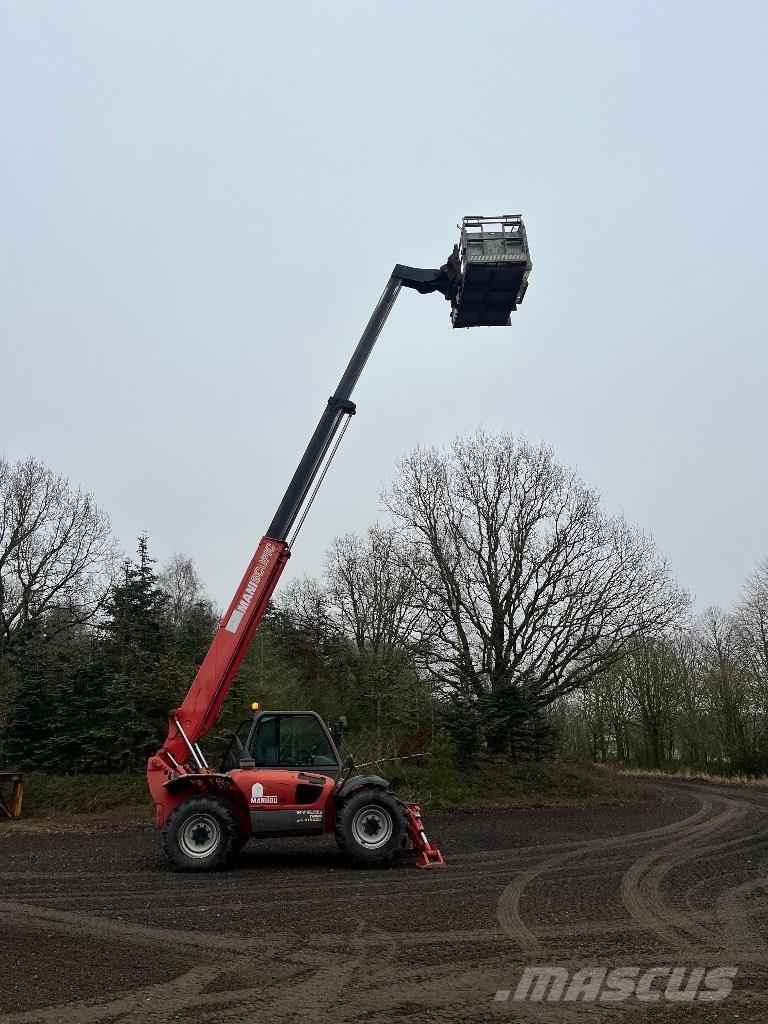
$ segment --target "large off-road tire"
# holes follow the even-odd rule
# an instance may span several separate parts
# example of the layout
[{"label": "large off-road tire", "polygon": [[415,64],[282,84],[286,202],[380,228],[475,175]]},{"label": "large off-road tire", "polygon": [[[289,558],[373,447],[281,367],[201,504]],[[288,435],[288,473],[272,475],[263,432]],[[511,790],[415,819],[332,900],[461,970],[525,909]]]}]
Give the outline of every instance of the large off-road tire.
[{"label": "large off-road tire", "polygon": [[164,830],[164,850],[168,863],[173,869],[181,871],[209,871],[225,867],[237,852],[242,844],[242,835],[234,815],[225,802],[215,797],[205,796],[196,796],[188,799],[178,806],[169,817]]},{"label": "large off-road tire", "polygon": [[408,839],[408,826],[405,806],[391,791],[373,787],[365,787],[350,795],[337,810],[335,826],[335,839],[342,853],[361,867],[381,867],[389,864],[398,853],[405,849]]}]

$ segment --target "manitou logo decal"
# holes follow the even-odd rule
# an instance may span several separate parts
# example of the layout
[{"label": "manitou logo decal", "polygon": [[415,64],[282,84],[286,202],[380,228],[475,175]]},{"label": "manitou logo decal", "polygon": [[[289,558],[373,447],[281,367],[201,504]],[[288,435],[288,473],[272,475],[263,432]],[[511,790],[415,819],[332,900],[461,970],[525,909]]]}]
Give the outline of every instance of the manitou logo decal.
[{"label": "manitou logo decal", "polygon": [[498,990],[493,998],[496,1002],[509,1000],[539,1002],[576,1001],[610,1003],[623,1001],[632,998],[642,1002],[720,1002],[730,994],[738,969],[734,967],[696,968],[661,966],[646,968],[636,967],[586,967],[572,973],[564,968],[552,966],[537,966],[524,969],[514,993],[510,990]]},{"label": "manitou logo decal", "polygon": [[268,543],[265,547],[245,586],[235,609],[230,615],[225,627],[226,631],[233,633],[237,631],[250,605],[270,561],[276,549],[274,544]]},{"label": "manitou logo decal", "polygon": [[263,786],[261,783],[256,783],[252,786],[251,797],[251,804],[278,804],[278,797],[275,795],[264,795]]}]

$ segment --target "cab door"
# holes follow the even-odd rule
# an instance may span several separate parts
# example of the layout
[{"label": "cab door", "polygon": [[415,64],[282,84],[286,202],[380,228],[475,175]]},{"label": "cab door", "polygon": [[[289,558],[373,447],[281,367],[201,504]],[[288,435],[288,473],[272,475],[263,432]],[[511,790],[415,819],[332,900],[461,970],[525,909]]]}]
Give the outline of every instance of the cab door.
[{"label": "cab door", "polygon": [[253,836],[318,835],[326,830],[325,804],[334,786],[340,767],[338,755],[322,720],[315,713],[272,712],[260,714],[255,721],[249,741],[249,751],[255,763],[254,769],[241,769],[232,775],[249,804]]}]

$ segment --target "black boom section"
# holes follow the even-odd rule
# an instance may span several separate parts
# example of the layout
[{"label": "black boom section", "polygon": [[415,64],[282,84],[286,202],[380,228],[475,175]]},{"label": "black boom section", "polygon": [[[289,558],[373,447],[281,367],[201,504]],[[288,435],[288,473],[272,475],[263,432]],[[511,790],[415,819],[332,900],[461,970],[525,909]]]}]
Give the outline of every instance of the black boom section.
[{"label": "black boom section", "polygon": [[345,370],[333,395],[329,398],[326,406],[267,532],[267,536],[279,540],[286,540],[308,497],[313,484],[329,454],[333,455],[332,444],[344,420],[355,413],[356,408],[350,397],[402,286],[408,287],[422,293],[440,292],[450,299],[455,294],[458,284],[458,257],[454,254],[445,266],[436,270],[414,268],[396,265]]},{"label": "black boom section", "polygon": [[401,281],[392,274],[381,296],[334,393],[330,398],[274,517],[267,531],[267,537],[285,541],[296,520],[344,419],[354,414],[356,406],[349,399],[400,290]]},{"label": "black boom section", "polygon": [[455,245],[445,264],[436,269],[415,268],[399,264],[395,266],[333,395],[329,399],[267,532],[267,537],[292,543],[316,494],[355,408],[351,395],[402,286],[424,294],[439,292],[451,303],[451,318],[454,327],[505,325],[510,323],[510,313],[523,299],[531,266],[524,225],[518,214],[499,217],[466,217],[462,219],[460,244]]}]

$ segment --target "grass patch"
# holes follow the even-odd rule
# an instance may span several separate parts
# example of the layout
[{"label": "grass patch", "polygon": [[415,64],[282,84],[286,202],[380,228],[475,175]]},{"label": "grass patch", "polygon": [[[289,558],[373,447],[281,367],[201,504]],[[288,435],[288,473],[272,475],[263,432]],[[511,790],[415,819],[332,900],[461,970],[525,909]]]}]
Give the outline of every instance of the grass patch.
[{"label": "grass patch", "polygon": [[422,802],[429,807],[448,808],[472,807],[490,809],[497,807],[575,806],[589,804],[621,804],[648,799],[650,795],[643,787],[622,776],[604,772],[590,763],[574,761],[532,761],[512,762],[505,758],[486,755],[477,758],[471,767],[460,769],[448,762],[434,762],[425,767],[400,769],[395,764],[383,772],[400,795]]},{"label": "grass patch", "polygon": [[94,814],[117,810],[138,810],[145,813],[152,810],[152,802],[148,792],[145,775],[114,774],[110,775],[94,775],[82,774],[67,776],[52,775],[40,772],[24,773],[24,795],[23,818],[46,816],[53,814]]}]

